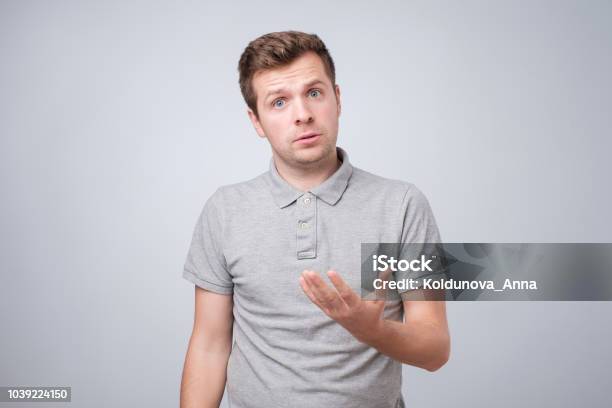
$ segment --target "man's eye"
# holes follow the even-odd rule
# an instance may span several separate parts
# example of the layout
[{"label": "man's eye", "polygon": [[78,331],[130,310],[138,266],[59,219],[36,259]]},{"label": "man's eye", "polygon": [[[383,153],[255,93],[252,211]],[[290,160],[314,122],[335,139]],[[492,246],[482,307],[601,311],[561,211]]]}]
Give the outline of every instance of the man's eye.
[{"label": "man's eye", "polygon": [[273,102],[273,106],[276,108],[282,108],[284,106],[285,102],[283,99],[278,99]]},{"label": "man's eye", "polygon": [[320,91],[316,89],[314,89],[309,92],[309,96],[313,97],[317,98],[316,97],[320,96]]}]

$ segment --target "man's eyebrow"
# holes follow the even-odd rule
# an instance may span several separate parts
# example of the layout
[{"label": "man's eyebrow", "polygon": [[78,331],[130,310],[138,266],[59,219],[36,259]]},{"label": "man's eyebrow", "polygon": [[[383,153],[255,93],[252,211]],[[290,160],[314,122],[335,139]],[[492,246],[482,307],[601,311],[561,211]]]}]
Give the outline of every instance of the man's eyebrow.
[{"label": "man's eyebrow", "polygon": [[[264,100],[267,100],[272,96],[279,94],[285,93],[287,91],[283,88],[274,88],[276,89],[272,89],[265,94]],[[304,85],[304,88],[309,88],[315,85],[321,84],[325,86],[325,82],[319,79],[315,79],[310,81]]]},{"label": "man's eyebrow", "polygon": [[319,79],[315,79],[309,82],[305,85],[305,88],[309,88],[315,85],[320,85],[318,84],[325,85],[325,83],[321,80]]},{"label": "man's eyebrow", "polygon": [[267,92],[264,98],[264,100],[266,100],[272,96],[286,92],[284,88],[275,88],[277,89],[273,89]]}]

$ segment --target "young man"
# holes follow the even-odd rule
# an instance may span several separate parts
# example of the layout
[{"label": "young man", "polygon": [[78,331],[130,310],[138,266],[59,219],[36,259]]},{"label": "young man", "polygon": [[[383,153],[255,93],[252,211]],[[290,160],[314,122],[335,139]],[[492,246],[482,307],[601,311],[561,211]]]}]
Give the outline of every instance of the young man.
[{"label": "young man", "polygon": [[196,225],[183,276],[195,284],[195,322],[187,353],[181,387],[181,408],[218,407],[226,384],[230,407],[404,407],[401,391],[401,363],[435,371],[448,360],[450,345],[444,301],[410,300],[431,295],[422,290],[407,292],[396,302],[362,300],[360,296],[361,242],[440,242],[439,233],[427,199],[413,184],[381,178],[352,166],[345,151],[336,146],[341,105],[333,61],[322,41],[317,36],[298,32],[281,32],[264,35],[249,43],[239,62],[241,90],[248,106],[248,114],[259,136],[268,140],[273,153],[269,171],[249,181],[219,188],[207,201]]}]

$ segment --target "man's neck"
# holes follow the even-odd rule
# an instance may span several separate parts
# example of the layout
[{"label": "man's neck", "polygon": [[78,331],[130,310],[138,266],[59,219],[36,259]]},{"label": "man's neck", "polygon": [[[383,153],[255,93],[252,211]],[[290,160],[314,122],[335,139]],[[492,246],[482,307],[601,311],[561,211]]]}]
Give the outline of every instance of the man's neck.
[{"label": "man's neck", "polygon": [[322,183],[334,174],[341,164],[341,162],[338,157],[336,149],[334,149],[333,154],[325,158],[318,162],[308,166],[291,166],[278,158],[274,157],[275,166],[280,176],[288,183],[295,188],[301,191],[308,191]]}]

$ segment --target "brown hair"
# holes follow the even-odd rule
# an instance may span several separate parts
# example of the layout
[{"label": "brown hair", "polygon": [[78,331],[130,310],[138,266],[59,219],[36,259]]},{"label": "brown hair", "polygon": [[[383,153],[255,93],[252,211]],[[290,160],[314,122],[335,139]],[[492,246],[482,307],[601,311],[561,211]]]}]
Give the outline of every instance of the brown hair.
[{"label": "brown hair", "polygon": [[335,68],[333,60],[322,40],[315,34],[311,34],[295,31],[284,31],[265,34],[250,42],[241,55],[238,66],[240,89],[248,107],[257,115],[256,96],[252,86],[253,76],[259,71],[277,68],[289,64],[307,52],[311,51],[316,53],[322,60],[327,74],[335,86]]}]

